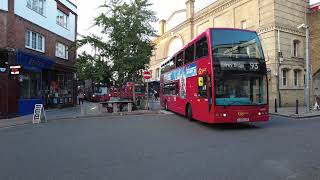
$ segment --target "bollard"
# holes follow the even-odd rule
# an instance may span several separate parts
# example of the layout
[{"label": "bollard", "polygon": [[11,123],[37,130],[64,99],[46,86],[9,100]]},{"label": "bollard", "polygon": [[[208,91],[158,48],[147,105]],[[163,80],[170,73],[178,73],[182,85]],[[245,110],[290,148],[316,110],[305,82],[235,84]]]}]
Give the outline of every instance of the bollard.
[{"label": "bollard", "polygon": [[100,102],[98,105],[98,109],[100,114],[103,113],[103,106]]},{"label": "bollard", "polygon": [[128,103],[128,112],[132,112],[132,103]]},{"label": "bollard", "polygon": [[275,99],[275,113],[279,112],[277,110],[277,99]]},{"label": "bollard", "polygon": [[298,108],[299,102],[300,101],[296,100],[296,115],[300,114],[299,113]]}]

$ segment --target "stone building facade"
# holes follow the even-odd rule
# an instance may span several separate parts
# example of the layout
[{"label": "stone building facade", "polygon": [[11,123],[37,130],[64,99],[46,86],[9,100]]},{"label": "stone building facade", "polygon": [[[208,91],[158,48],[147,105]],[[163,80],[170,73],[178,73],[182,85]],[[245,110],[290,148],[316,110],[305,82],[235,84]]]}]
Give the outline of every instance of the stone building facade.
[{"label": "stone building facade", "polygon": [[311,49],[310,50],[312,75],[313,79],[312,88],[313,96],[315,97],[316,96],[320,97],[320,49],[319,51],[320,43],[320,3],[316,3],[318,4],[311,5],[310,9],[311,9],[309,17],[310,35],[310,44]]},{"label": "stone building facade", "polygon": [[[175,12],[172,14],[185,13],[186,20],[169,29],[166,28],[166,24],[173,23],[166,20],[160,20],[160,35],[154,40],[155,46],[153,56],[150,61],[150,66],[153,73],[153,80],[159,80],[159,69],[161,62],[165,60],[170,54],[183,46],[208,28],[215,27],[240,28],[257,31],[262,43],[268,69],[269,91],[269,104],[274,106],[274,99],[280,99],[281,106],[289,106],[294,105],[297,99],[303,106],[304,102],[304,77],[305,37],[305,33],[303,29],[299,30],[297,27],[305,22],[305,11],[307,3],[303,1],[265,0],[218,0],[198,12],[195,12],[195,0],[186,0],[186,9]],[[282,54],[281,62],[278,54]],[[171,16],[169,20],[173,19]]]}]

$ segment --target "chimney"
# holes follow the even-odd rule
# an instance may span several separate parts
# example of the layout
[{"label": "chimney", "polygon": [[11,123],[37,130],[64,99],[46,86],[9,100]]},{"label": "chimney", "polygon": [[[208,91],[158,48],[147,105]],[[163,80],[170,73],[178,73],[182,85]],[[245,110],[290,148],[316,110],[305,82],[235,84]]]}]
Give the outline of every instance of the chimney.
[{"label": "chimney", "polygon": [[166,20],[162,19],[159,23],[160,25],[160,29],[159,33],[160,31],[160,36],[162,36],[165,32],[166,31],[165,28],[166,24]]},{"label": "chimney", "polygon": [[194,8],[195,0],[187,0],[186,3],[186,9],[187,15],[187,19],[193,19],[194,15]]}]

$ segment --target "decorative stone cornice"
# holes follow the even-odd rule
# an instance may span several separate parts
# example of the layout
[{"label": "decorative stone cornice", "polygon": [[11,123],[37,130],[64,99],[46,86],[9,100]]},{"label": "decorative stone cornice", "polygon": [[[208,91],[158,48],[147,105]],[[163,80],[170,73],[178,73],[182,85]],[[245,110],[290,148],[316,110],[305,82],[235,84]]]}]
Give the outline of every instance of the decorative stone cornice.
[{"label": "decorative stone cornice", "polygon": [[154,42],[152,43],[157,44],[164,39],[165,39],[172,36],[172,32],[175,36],[176,33],[178,33],[178,31],[186,27],[187,26],[192,24],[192,20],[190,19],[189,19],[185,21],[171,29],[161,36],[160,36],[152,41]]},{"label": "decorative stone cornice", "polygon": [[194,21],[196,21],[205,17],[212,16],[216,14],[217,14],[222,11],[239,2],[244,1],[242,0],[218,0],[205,8],[199,11],[195,14]]},{"label": "decorative stone cornice", "polygon": [[219,0],[199,11],[195,14],[194,19],[188,19],[181,23],[176,26],[161,36],[152,41],[154,42],[153,43],[157,44],[162,40],[170,36],[171,34],[176,32],[188,25],[192,24],[195,21],[207,16],[210,16],[224,10],[225,9],[233,5],[234,4],[239,2],[243,0]]},{"label": "decorative stone cornice", "polygon": [[262,26],[260,27],[256,30],[259,35],[262,34],[273,31],[276,31],[281,30],[279,31],[284,32],[296,35],[305,37],[305,36],[304,32],[303,32],[299,30],[295,27],[286,25],[278,24],[268,24],[270,25]]}]

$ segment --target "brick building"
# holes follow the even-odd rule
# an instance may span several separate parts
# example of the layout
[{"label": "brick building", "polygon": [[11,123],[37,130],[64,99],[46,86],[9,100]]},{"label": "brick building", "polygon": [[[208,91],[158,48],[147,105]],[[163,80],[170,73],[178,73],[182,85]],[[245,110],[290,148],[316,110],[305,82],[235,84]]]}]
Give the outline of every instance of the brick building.
[{"label": "brick building", "polygon": [[313,81],[312,86],[312,90],[313,96],[317,96],[320,97],[320,53],[319,49],[320,45],[320,3],[315,4],[311,5],[311,9],[309,17],[310,35],[310,43],[311,47],[310,54],[311,66]]},{"label": "brick building", "polygon": [[[68,0],[1,0],[0,3],[0,117],[23,115],[33,113],[34,104],[39,103],[43,103],[47,108],[52,107],[60,107],[73,106],[76,101],[75,67],[76,49],[75,45],[77,28],[77,6]],[[21,66],[19,75],[11,75],[8,68],[15,65]]]},{"label": "brick building", "polygon": [[[267,65],[269,72],[269,104],[274,105],[274,99],[281,99],[281,106],[293,106],[297,98],[302,105],[304,102],[304,95],[305,37],[305,30],[296,28],[301,24],[305,22],[305,11],[307,4],[303,1],[264,0],[217,0],[203,9],[196,10],[197,0],[186,0],[186,8],[175,12],[167,19],[160,21],[159,37],[154,40],[155,50],[150,62],[150,66],[153,73],[153,80],[159,80],[160,76],[159,69],[160,64],[170,55],[189,42],[199,34],[208,28],[215,27],[238,28],[247,29],[256,31],[260,37],[265,55]],[[283,61],[279,62],[279,50],[283,56]]]}]

